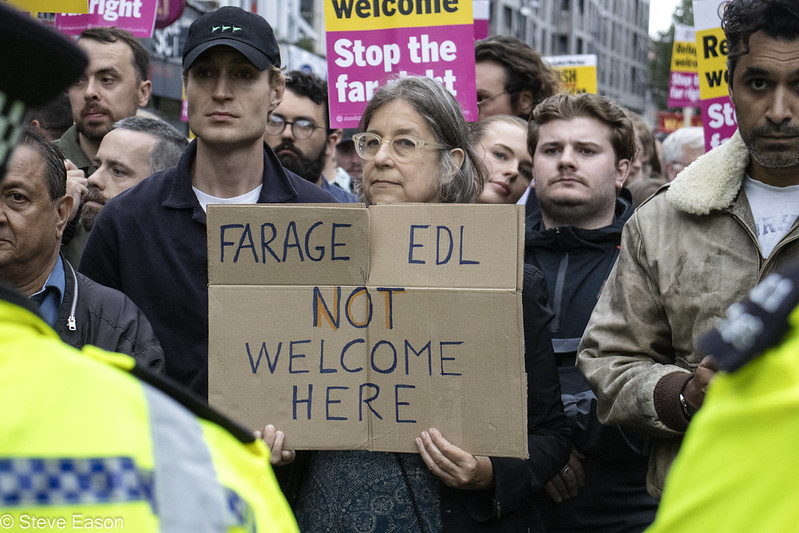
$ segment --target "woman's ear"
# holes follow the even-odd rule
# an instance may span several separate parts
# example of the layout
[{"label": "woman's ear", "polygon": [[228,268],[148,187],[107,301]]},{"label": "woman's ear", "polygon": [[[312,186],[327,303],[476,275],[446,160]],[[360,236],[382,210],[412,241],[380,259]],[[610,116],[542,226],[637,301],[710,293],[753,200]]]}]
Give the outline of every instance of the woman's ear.
[{"label": "woman's ear", "polygon": [[460,148],[455,148],[450,150],[450,153],[453,161],[458,168],[462,168],[464,162],[465,156],[464,151]]}]

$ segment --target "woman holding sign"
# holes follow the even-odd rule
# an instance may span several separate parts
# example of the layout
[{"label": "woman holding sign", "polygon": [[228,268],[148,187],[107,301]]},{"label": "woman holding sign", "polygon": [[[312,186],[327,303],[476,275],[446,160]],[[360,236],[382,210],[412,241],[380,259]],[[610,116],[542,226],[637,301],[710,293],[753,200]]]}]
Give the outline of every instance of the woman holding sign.
[{"label": "woman holding sign", "polygon": [[508,115],[493,115],[474,124],[473,135],[476,149],[483,157],[482,161],[488,172],[488,178],[485,187],[477,199],[477,203],[496,204],[516,204],[532,182],[532,158],[527,148],[527,123],[521,118]]},{"label": "woman holding sign", "polygon": [[[530,460],[475,456],[453,444],[434,427],[422,432],[414,441],[420,454],[349,451],[302,452],[287,470],[277,470],[302,531],[492,531],[542,530],[531,496],[551,478],[568,458],[570,447],[547,323],[550,315],[546,308],[546,288],[543,276],[534,269],[525,271],[523,297],[526,369],[528,380],[528,431]],[[441,84],[428,78],[411,76],[391,82],[379,90],[364,112],[358,134],[353,136],[357,153],[364,159],[362,195],[367,203],[472,203],[482,189],[486,171],[468,138],[468,130],[458,103]],[[282,435],[269,425],[263,436],[274,452],[274,464],[292,460],[294,453],[282,450]]]}]

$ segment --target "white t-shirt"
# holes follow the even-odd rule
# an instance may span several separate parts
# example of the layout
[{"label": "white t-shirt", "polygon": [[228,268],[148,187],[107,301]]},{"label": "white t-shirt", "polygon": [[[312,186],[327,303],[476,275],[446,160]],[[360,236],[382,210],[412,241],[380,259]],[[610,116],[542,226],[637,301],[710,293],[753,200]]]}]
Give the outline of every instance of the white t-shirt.
[{"label": "white t-shirt", "polygon": [[746,176],[744,182],[744,188],[756,226],[756,232],[762,255],[766,259],[778,243],[788,232],[799,214],[799,185],[780,187],[768,185]]},{"label": "white t-shirt", "polygon": [[256,204],[260,196],[262,185],[260,185],[253,190],[240,196],[229,198],[221,198],[209,195],[194,187],[192,188],[203,210],[207,212],[207,205],[212,204]]}]

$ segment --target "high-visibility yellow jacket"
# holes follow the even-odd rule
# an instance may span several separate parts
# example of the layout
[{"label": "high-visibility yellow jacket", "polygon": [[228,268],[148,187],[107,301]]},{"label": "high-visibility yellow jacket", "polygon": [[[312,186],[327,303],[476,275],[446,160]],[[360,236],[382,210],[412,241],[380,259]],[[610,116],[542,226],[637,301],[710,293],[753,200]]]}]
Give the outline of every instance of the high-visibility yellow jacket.
[{"label": "high-visibility yellow jacket", "polygon": [[62,343],[54,332],[11,291],[0,289],[0,531],[99,529],[136,532],[285,532],[298,530],[269,465],[269,453],[264,443],[175,387],[135,367],[134,359],[87,346],[81,352]]},{"label": "high-visibility yellow jacket", "polygon": [[[719,340],[727,340],[730,346],[712,355],[730,358],[730,354],[763,354],[731,373],[720,373],[712,380],[702,407],[692,419],[680,451],[667,478],[663,498],[655,521],[647,533],[766,532],[797,531],[797,503],[799,492],[796,475],[799,470],[799,334],[799,308],[794,294],[784,299],[789,311],[786,337],[777,319],[766,313],[750,313],[752,301],[743,303],[749,307],[737,307],[727,327],[720,327],[717,334],[716,351],[724,344]],[[799,289],[799,271],[795,271],[793,280],[783,277],[777,290],[766,294],[773,302],[775,293],[781,299],[784,288]],[[763,352],[760,348],[765,343],[778,345]]]}]

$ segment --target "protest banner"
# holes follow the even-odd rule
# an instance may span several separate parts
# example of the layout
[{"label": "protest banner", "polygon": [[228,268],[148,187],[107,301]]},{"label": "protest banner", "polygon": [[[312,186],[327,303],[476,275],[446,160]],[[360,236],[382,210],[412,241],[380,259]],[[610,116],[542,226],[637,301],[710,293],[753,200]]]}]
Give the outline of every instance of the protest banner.
[{"label": "protest banner", "polygon": [[60,12],[85,13],[89,13],[88,0],[7,0],[7,3],[23,11],[34,14],[39,13],[55,13]]},{"label": "protest banner", "polygon": [[691,115],[687,120],[685,115],[680,112],[674,112],[658,111],[655,132],[671,133],[682,127],[690,126],[693,127],[702,127],[702,118],[698,115]]},{"label": "protest banner", "polygon": [[668,107],[674,108],[681,107],[698,107],[700,102],[699,75],[697,69],[696,39],[693,27],[680,24],[676,24],[672,55],[668,97]]},{"label": "protest banner", "polygon": [[148,38],[152,37],[155,24],[157,5],[157,0],[88,0],[88,13],[62,12],[56,13],[55,24],[55,29],[69,35],[79,35],[84,29],[100,27],[109,27],[114,26],[129,31],[137,38]]},{"label": "protest banner", "polygon": [[286,446],[295,449],[360,449],[416,453],[414,437],[434,426],[455,444],[476,455],[527,457],[526,375],[524,366],[521,297],[523,238],[523,210],[518,206],[444,205],[410,205],[354,207],[254,206],[208,206],[209,284],[209,402],[254,429],[270,423],[286,433]]},{"label": "protest banner", "polygon": [[462,108],[467,121],[476,120],[477,115],[474,61],[472,2],[459,0],[325,0],[325,8],[330,124],[331,128],[344,128],[357,127],[363,110],[378,88],[392,78],[410,75],[422,75],[439,80],[455,96]]},{"label": "protest banner", "polygon": [[693,3],[697,50],[697,60],[699,76],[700,99],[705,137],[705,151],[718,146],[729,139],[738,128],[734,108],[728,94],[728,73],[726,65],[727,51],[727,42],[720,25],[725,3],[718,0],[694,0]]},{"label": "protest banner", "polygon": [[597,56],[592,54],[584,55],[568,55],[543,57],[542,59],[552,66],[558,73],[563,91],[570,94],[591,93],[597,93],[597,72],[596,68],[597,60]]}]

